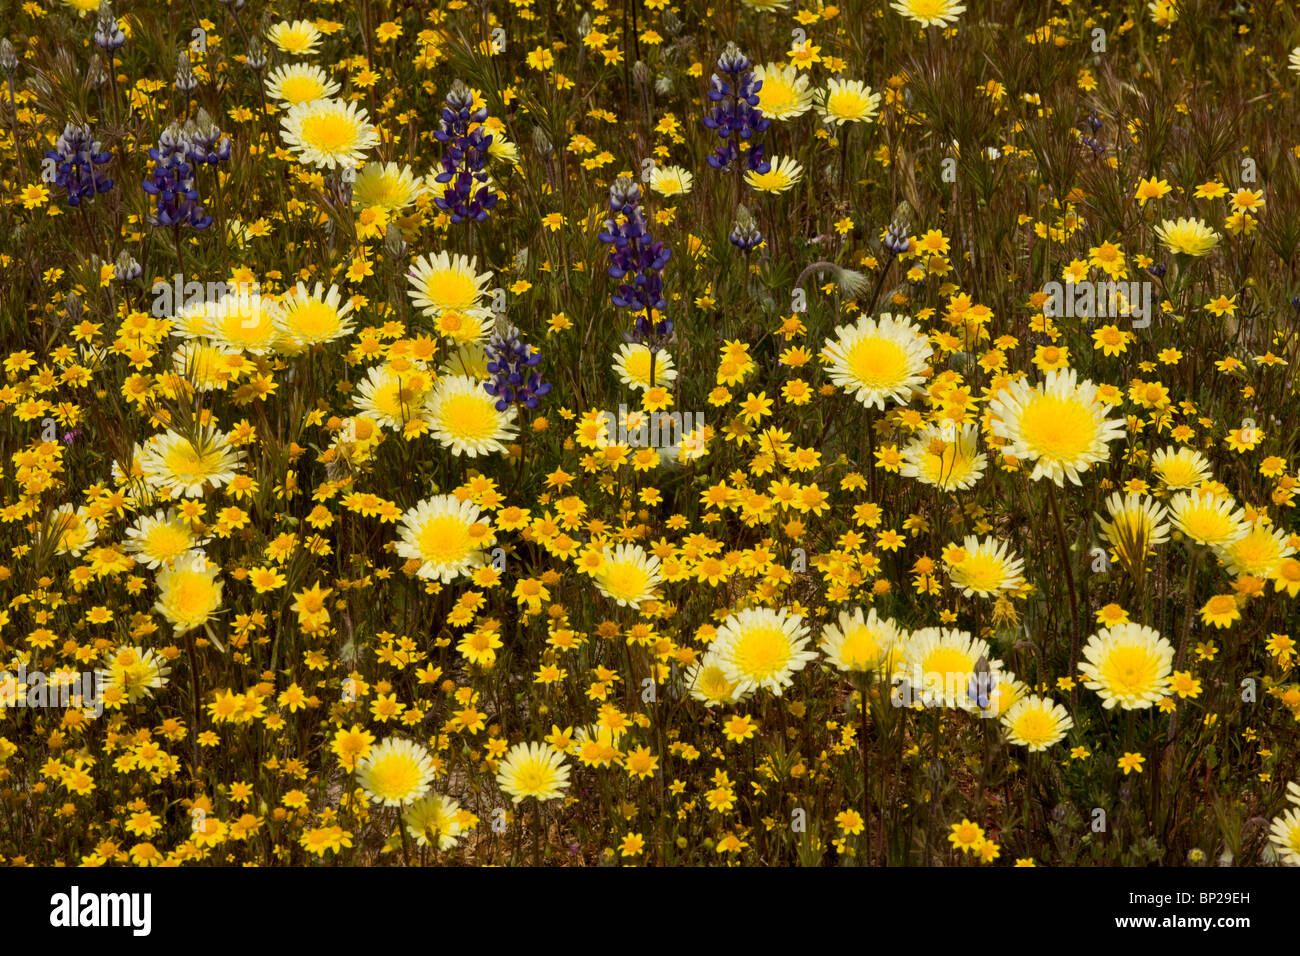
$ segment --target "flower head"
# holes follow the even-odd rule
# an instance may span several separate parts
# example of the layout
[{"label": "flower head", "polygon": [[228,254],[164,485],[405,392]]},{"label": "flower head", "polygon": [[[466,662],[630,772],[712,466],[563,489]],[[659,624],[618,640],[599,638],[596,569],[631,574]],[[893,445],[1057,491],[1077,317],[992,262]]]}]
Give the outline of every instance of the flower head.
[{"label": "flower head", "polygon": [[1126,710],[1147,708],[1170,694],[1169,683],[1174,653],[1174,647],[1151,627],[1126,622],[1102,630],[1090,637],[1083,650],[1084,661],[1078,667],[1086,678],[1083,685],[1098,692],[1107,710],[1118,706]]},{"label": "flower head", "polygon": [[357,761],[357,781],[374,802],[389,806],[405,806],[415,802],[426,794],[436,773],[434,761],[426,748],[415,742],[398,738],[387,738],[371,749],[366,756]]},{"label": "flower head", "polygon": [[1009,441],[1003,454],[1033,462],[1034,468],[1031,477],[1035,480],[1045,477],[1062,486],[1066,478],[1080,485],[1079,475],[1095,464],[1109,459],[1107,444],[1125,434],[1123,421],[1106,418],[1110,406],[1097,399],[1097,387],[1090,381],[1079,383],[1073,368],[1049,371],[1044,382],[1033,388],[1023,378],[1011,383],[990,402],[993,433]]}]

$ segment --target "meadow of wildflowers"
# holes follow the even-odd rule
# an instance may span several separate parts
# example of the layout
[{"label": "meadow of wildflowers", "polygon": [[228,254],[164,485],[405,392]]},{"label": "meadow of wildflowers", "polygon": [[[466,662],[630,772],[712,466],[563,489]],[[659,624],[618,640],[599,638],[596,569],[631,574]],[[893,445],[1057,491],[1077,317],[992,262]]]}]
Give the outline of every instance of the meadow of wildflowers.
[{"label": "meadow of wildflowers", "polygon": [[10,6],[0,53],[0,863],[19,865],[730,865],[1129,866],[1300,865],[1300,613],[1300,427],[1295,370],[1300,359],[1300,18],[1293,3],[727,0],[305,0],[34,0]]}]

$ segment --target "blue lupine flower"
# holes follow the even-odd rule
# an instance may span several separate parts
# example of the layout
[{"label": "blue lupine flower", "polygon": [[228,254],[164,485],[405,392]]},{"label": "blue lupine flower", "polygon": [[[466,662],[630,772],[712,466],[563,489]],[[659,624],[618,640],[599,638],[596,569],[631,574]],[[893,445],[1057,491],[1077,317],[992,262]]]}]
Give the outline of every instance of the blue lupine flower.
[{"label": "blue lupine flower", "polygon": [[667,307],[661,274],[672,253],[662,242],[655,242],[646,230],[644,215],[640,208],[641,193],[638,185],[628,176],[618,177],[610,189],[610,208],[612,215],[599,235],[600,241],[610,245],[608,276],[620,282],[617,292],[610,297],[614,307],[629,309],[635,316],[633,333],[624,337],[631,341],[649,345],[653,351],[665,343],[672,332],[673,322],[665,317],[653,323],[650,312],[663,312]]},{"label": "blue lupine flower", "polygon": [[521,341],[519,329],[507,324],[493,335],[486,347],[488,360],[487,370],[492,378],[483,386],[487,392],[498,399],[495,406],[498,411],[504,411],[512,404],[521,404],[530,410],[538,408],[539,400],[551,390],[551,384],[543,382],[541,373],[534,370],[541,361],[541,354],[532,351],[531,347]]},{"label": "blue lupine flower", "polygon": [[46,159],[54,162],[54,184],[67,190],[67,202],[69,206],[78,207],[82,200],[107,191],[113,187],[113,180],[95,168],[111,161],[111,152],[101,150],[101,144],[93,139],[90,126],[68,123],[56,143],[56,148],[45,153]]},{"label": "blue lupine flower", "polygon": [[[759,100],[757,94],[763,82],[754,78],[751,62],[733,43],[729,43],[717,62],[707,96],[713,106],[702,122],[725,141],[706,161],[716,169],[729,169],[740,155],[740,141],[751,141],[754,135],[766,132],[771,123],[757,108]],[[756,142],[750,142],[746,157],[749,169],[762,175],[770,170],[770,163],[765,160],[764,147]]]},{"label": "blue lupine flower", "polygon": [[[440,163],[441,171],[435,178],[435,182],[445,185],[444,191],[433,200],[439,208],[449,213],[451,222],[455,224],[468,220],[483,222],[499,198],[487,183],[486,160],[493,137],[482,124],[488,114],[486,107],[473,110],[473,94],[457,79],[447,95],[441,118],[441,128],[433,131],[434,138],[447,145]],[[471,124],[480,124],[470,131]]]},{"label": "blue lupine flower", "polygon": [[157,198],[156,210],[149,220],[151,224],[178,228],[185,225],[201,230],[212,224],[212,217],[204,213],[194,181],[194,169],[190,161],[192,145],[190,137],[174,122],[160,135],[159,146],[149,148],[148,155],[154,162],[150,179],[143,182],[144,191]]}]

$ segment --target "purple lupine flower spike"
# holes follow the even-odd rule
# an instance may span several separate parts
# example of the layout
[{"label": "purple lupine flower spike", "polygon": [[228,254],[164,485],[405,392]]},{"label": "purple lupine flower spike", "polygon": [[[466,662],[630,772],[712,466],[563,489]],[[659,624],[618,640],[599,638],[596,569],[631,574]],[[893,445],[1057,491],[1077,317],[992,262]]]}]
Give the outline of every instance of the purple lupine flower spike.
[{"label": "purple lupine flower spike", "polygon": [[610,208],[612,215],[599,235],[601,241],[610,245],[608,276],[620,283],[618,289],[610,298],[615,307],[628,309],[635,316],[633,332],[624,337],[629,341],[649,345],[653,351],[661,347],[671,335],[674,323],[666,317],[652,323],[650,312],[662,313],[667,307],[661,274],[672,253],[662,242],[655,242],[647,232],[644,215],[640,208],[641,193],[638,185],[629,177],[622,176],[610,187]]},{"label": "purple lupine flower spike", "polygon": [[[486,108],[473,109],[473,93],[457,79],[446,97],[441,117],[441,128],[433,131],[434,138],[447,145],[435,181],[445,186],[441,194],[434,199],[436,206],[449,213],[452,224],[468,221],[483,222],[499,198],[487,183],[488,175],[485,169],[488,151],[494,137],[482,124],[489,114]],[[478,124],[471,132],[471,124]]]},{"label": "purple lupine flower spike", "polygon": [[188,135],[178,124],[173,123],[160,135],[159,146],[149,148],[148,155],[155,162],[148,179],[141,184],[147,193],[158,198],[155,211],[149,218],[150,224],[171,227],[188,225],[196,229],[206,229],[212,222],[212,217],[205,214],[194,184],[194,169],[190,160],[192,144]]},{"label": "purple lupine flower spike", "polygon": [[520,331],[508,322],[492,336],[486,348],[490,380],[483,386],[487,392],[498,399],[495,406],[498,411],[504,411],[512,404],[519,404],[530,410],[537,409],[540,399],[551,391],[551,384],[543,381],[540,372],[536,371],[542,357],[527,344],[522,342]]},{"label": "purple lupine flower spike", "polygon": [[765,132],[771,124],[758,108],[758,94],[763,82],[754,78],[751,61],[733,43],[729,43],[717,62],[707,96],[713,106],[702,122],[725,142],[706,160],[713,168],[721,170],[730,169],[740,154],[740,141],[749,142],[746,158],[749,169],[762,175],[770,170],[770,162],[766,161],[764,146],[751,140],[755,135]]},{"label": "purple lupine flower spike", "polygon": [[45,152],[46,159],[53,161],[54,184],[67,190],[67,202],[69,206],[78,207],[82,200],[111,189],[114,181],[96,168],[111,161],[111,152],[102,150],[100,143],[94,140],[89,124],[79,125],[68,123],[56,143],[56,149]]}]

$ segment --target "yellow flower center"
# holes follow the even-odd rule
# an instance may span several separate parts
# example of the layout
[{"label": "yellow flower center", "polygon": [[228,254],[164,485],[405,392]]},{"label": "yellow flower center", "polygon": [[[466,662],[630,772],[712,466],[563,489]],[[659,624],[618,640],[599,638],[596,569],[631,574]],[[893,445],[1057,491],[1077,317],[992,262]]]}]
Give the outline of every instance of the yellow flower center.
[{"label": "yellow flower center", "polygon": [[734,660],[742,675],[755,680],[767,679],[783,670],[789,661],[791,649],[789,639],[780,627],[769,625],[751,626],[737,641],[734,652]]},{"label": "yellow flower center", "polygon": [[302,139],[322,153],[328,154],[346,151],[354,144],[356,137],[356,123],[348,116],[331,112],[322,112],[305,117],[302,126]]},{"label": "yellow flower center", "polygon": [[375,793],[386,799],[402,799],[414,792],[419,785],[421,776],[419,766],[408,756],[399,754],[379,758],[370,768],[370,780]]},{"label": "yellow flower center", "polygon": [[1157,678],[1158,668],[1157,660],[1142,646],[1127,646],[1114,648],[1109,654],[1103,664],[1102,673],[1108,683],[1123,694],[1141,694],[1153,689]]},{"label": "yellow flower center", "polygon": [[457,270],[437,270],[429,273],[425,280],[424,294],[439,308],[447,310],[463,311],[473,307],[477,300],[478,290],[476,282],[469,276]]},{"label": "yellow flower center", "polygon": [[418,546],[421,554],[429,561],[439,564],[461,561],[470,550],[473,543],[466,527],[458,516],[450,515],[442,515],[429,520],[418,535]]},{"label": "yellow flower center", "polygon": [[1089,450],[1096,434],[1096,424],[1090,411],[1078,401],[1049,395],[1036,398],[1024,409],[1020,423],[1021,433],[1026,444],[1041,456],[1056,461],[1076,460]]},{"label": "yellow flower center", "polygon": [[321,98],[323,93],[322,86],[316,77],[296,75],[284,80],[280,85],[280,94],[283,99],[291,103],[309,102]]},{"label": "yellow flower center", "polygon": [[465,439],[480,439],[487,438],[495,434],[498,422],[496,413],[490,397],[484,393],[482,397],[476,394],[463,394],[452,396],[443,401],[441,408],[442,425],[446,431],[458,438]]},{"label": "yellow flower center", "polygon": [[294,309],[290,316],[291,325],[303,339],[317,340],[328,338],[337,332],[339,325],[338,312],[326,303],[313,301]]},{"label": "yellow flower center", "polygon": [[864,337],[853,346],[846,357],[846,363],[850,371],[859,382],[868,387],[895,387],[906,379],[908,366],[906,352],[894,342],[878,337]]}]

